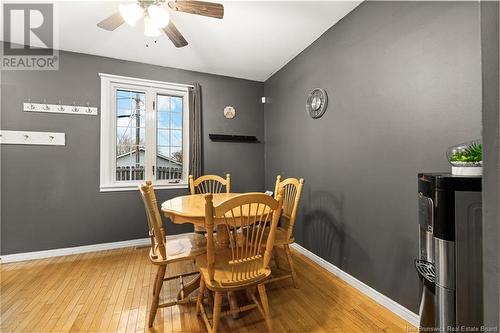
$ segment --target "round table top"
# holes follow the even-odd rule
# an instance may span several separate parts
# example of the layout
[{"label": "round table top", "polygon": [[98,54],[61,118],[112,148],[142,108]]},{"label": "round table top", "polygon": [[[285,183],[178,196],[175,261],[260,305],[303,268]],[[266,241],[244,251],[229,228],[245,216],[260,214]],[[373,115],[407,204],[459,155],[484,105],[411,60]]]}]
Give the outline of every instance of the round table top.
[{"label": "round table top", "polygon": [[[204,227],[205,209],[205,194],[197,194],[193,195],[181,196],[162,202],[161,209],[164,215],[172,220],[173,223],[189,223],[198,224]],[[213,204],[215,206],[224,201],[242,193],[220,193],[216,194],[213,194]]]}]

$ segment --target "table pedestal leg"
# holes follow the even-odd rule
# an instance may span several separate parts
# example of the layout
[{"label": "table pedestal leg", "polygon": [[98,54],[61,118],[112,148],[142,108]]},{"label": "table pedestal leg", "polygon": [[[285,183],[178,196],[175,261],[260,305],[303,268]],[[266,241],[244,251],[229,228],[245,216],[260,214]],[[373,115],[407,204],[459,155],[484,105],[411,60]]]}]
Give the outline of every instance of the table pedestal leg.
[{"label": "table pedestal leg", "polygon": [[[233,311],[238,309],[239,308],[238,303],[236,298],[236,294],[233,292],[228,292],[228,297],[230,309],[231,310]],[[239,312],[232,312],[232,318],[234,319],[238,319],[239,317]]]}]

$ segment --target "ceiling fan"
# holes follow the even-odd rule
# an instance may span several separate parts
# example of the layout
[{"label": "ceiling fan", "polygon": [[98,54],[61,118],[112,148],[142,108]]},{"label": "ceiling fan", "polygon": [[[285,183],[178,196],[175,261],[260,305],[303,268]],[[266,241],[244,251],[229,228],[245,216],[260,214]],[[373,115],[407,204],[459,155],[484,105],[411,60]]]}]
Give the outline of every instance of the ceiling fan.
[{"label": "ceiling fan", "polygon": [[215,18],[222,19],[224,15],[224,8],[222,4],[201,1],[189,0],[177,0],[166,2],[166,0],[138,0],[137,2],[118,6],[119,10],[97,24],[98,27],[109,31],[113,31],[124,23],[133,26],[142,18],[144,19],[144,35],[151,37],[155,37],[161,35],[162,30],[176,47],[180,48],[189,44],[171,20],[167,8],[166,3],[171,10]]}]

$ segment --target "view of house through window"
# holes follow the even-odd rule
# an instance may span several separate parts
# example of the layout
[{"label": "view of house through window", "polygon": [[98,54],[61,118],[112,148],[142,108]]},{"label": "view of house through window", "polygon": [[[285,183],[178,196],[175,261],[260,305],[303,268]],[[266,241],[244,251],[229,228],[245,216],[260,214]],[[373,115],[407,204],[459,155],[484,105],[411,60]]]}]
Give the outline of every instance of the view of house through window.
[{"label": "view of house through window", "polygon": [[187,185],[188,120],[188,88],[185,86],[163,82],[121,77],[101,73],[103,99],[101,142],[101,190],[126,189],[137,189],[137,185],[146,180],[151,180],[157,187],[183,185]]},{"label": "view of house through window", "polygon": [[[141,92],[117,89],[116,95],[116,181],[144,180],[146,167],[146,153],[149,148],[146,143],[146,93]],[[157,110],[156,119],[156,166],[152,172],[157,180],[165,180],[180,181],[182,177],[183,155],[182,142],[183,130],[182,126],[183,108],[183,97],[157,94],[156,99]]]},{"label": "view of house through window", "polygon": [[157,103],[158,107],[157,120],[157,143],[156,162],[157,168],[156,175],[156,179],[182,179],[183,152],[182,145],[183,141],[182,138],[183,134],[182,130],[183,106],[183,100],[181,96],[157,95]]}]

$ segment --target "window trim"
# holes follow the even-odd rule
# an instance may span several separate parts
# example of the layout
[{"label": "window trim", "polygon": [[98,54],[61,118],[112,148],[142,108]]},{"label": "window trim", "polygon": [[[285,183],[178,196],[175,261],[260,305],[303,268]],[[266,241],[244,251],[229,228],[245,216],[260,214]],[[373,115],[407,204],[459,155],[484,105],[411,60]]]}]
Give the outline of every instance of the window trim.
[{"label": "window trim", "polygon": [[[189,88],[194,86],[181,84],[121,76],[99,73],[101,81],[101,99],[100,154],[100,192],[138,190],[138,185],[145,180],[125,182],[117,182],[113,173],[116,163],[116,126],[115,117],[116,111],[114,93],[118,87],[146,92],[146,116],[145,125],[147,129],[149,124],[154,124],[155,130],[146,130],[146,143],[153,142],[156,150],[156,139],[157,95],[165,93],[183,97],[183,124],[182,128],[183,150],[183,177],[180,183],[168,183],[164,181],[155,179],[152,174],[151,166],[156,166],[156,152],[146,148],[145,163],[145,179],[152,179],[156,189],[176,189],[188,187],[189,158]],[[110,140],[111,136],[115,140]]]}]

